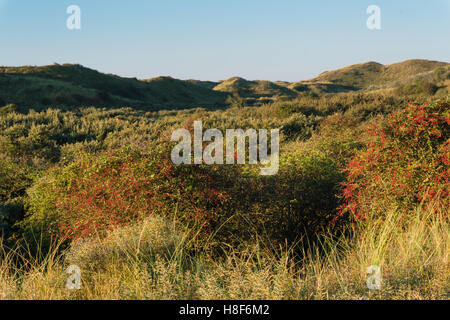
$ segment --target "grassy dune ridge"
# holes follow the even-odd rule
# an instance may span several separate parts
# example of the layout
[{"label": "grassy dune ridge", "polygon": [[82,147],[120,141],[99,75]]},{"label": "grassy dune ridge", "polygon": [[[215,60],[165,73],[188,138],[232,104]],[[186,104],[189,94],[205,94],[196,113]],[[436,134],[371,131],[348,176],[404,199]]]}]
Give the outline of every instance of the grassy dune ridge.
[{"label": "grassy dune ridge", "polygon": [[222,108],[230,103],[230,98],[239,96],[246,104],[259,105],[279,100],[289,100],[300,96],[357,91],[393,89],[410,85],[417,85],[410,93],[422,93],[424,85],[432,85],[443,94],[448,93],[450,69],[449,63],[416,59],[385,66],[375,62],[354,65],[323,73],[317,77],[309,80],[290,83],[279,81],[248,80],[236,77],[217,82],[193,80],[180,80],[169,77],[159,77],[148,79],[125,78],[110,74],[105,74],[79,65],[65,64],[61,65],[10,67],[0,67],[0,105],[15,104],[26,112],[30,108],[43,110],[50,106],[66,106],[73,107],[80,106],[113,107],[128,106],[148,111],[155,111],[163,109],[179,109],[194,108],[200,106],[211,109]]}]

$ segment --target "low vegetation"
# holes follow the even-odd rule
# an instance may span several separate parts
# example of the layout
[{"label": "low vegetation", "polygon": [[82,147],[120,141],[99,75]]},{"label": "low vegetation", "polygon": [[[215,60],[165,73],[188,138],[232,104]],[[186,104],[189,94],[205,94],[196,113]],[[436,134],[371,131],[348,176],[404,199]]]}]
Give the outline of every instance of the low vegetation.
[{"label": "low vegetation", "polygon": [[[449,185],[450,169],[450,102],[444,89],[422,90],[420,86],[429,81],[442,88],[448,80],[446,65],[428,73],[415,62],[406,64],[424,77],[406,87],[333,93],[298,88],[298,94],[263,102],[258,95],[242,97],[242,90],[291,90],[286,83],[245,82],[245,87],[230,91],[226,108],[195,108],[180,110],[156,110],[140,107],[79,107],[61,106],[29,108],[8,100],[0,111],[0,226],[3,237],[0,253],[0,299],[450,299],[450,266]],[[170,161],[171,133],[178,128],[192,129],[192,122],[202,119],[204,129],[251,128],[279,128],[281,133],[280,170],[276,176],[260,176],[256,165],[175,165]],[[51,81],[78,82],[76,74],[60,79],[55,72],[60,67],[3,69],[4,77],[26,75],[26,81],[45,76]],[[366,283],[368,266],[380,266],[382,274],[382,290],[369,290]],[[81,268],[82,286],[80,290],[67,290],[67,268],[72,264]],[[391,71],[399,67],[370,64],[368,71],[375,73]],[[161,78],[149,81],[149,85],[185,84],[177,80]],[[83,85],[99,90],[98,74],[94,73]],[[187,81],[192,85],[212,92],[216,84]],[[119,79],[105,75],[105,83],[113,87]],[[356,82],[335,84],[341,86],[360,86]],[[260,100],[257,105],[248,105],[249,98]],[[405,79],[415,72],[403,72]]]}]

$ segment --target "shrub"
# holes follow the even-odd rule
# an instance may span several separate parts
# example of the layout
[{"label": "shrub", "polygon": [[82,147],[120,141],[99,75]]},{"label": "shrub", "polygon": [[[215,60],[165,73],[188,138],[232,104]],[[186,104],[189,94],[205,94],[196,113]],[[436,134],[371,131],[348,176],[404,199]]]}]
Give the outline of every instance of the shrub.
[{"label": "shrub", "polygon": [[362,141],[364,138],[362,126],[358,125],[357,119],[352,117],[347,114],[343,115],[338,112],[322,121],[312,138],[307,143],[307,149],[312,151],[316,150],[325,154],[336,162],[339,169],[344,169],[346,165],[352,158],[363,146]]},{"label": "shrub", "polygon": [[26,166],[17,164],[10,160],[0,158],[0,203],[15,199],[24,196],[27,188],[30,186],[33,180],[33,174],[31,170]]},{"label": "shrub", "polygon": [[311,116],[318,116],[322,115],[322,112],[315,107],[311,106],[303,105],[296,102],[284,102],[286,103],[281,103],[275,104],[276,111],[276,116],[282,119],[287,118],[288,118],[294,114],[302,114],[308,117]]},{"label": "shrub", "polygon": [[[17,105],[13,104],[8,104],[0,108],[0,116],[9,114],[10,113],[19,112],[19,107]],[[1,103],[0,101],[0,105],[2,105]]]},{"label": "shrub", "polygon": [[3,240],[8,240],[12,236],[14,231],[13,228],[16,222],[23,218],[24,211],[22,202],[18,200],[8,201],[4,203],[0,203],[0,238],[4,237]]},{"label": "shrub", "polygon": [[419,95],[423,94],[424,95],[431,96],[435,94],[438,90],[439,88],[435,83],[426,81],[418,80],[411,84],[405,84],[400,86],[395,90],[397,94],[404,95]]},{"label": "shrub", "polygon": [[92,156],[85,156],[64,168],[57,169],[39,181],[29,192],[28,216],[23,224],[27,235],[42,230],[57,238],[70,240],[96,236],[104,236],[106,232],[153,215],[163,216],[181,222],[185,228],[192,230],[194,238],[199,239],[207,236],[216,226],[221,207],[227,199],[227,194],[220,189],[220,183],[213,170],[200,166],[176,166],[172,164],[167,147],[160,146],[155,148],[149,153],[129,149]]},{"label": "shrub", "polygon": [[430,104],[426,103],[422,105],[415,103],[411,103],[403,110],[393,113],[379,125],[372,125],[369,130],[373,138],[367,144],[366,149],[353,158],[349,163],[347,168],[348,180],[344,185],[343,195],[346,203],[341,209],[341,214],[349,214],[351,218],[358,220],[367,218],[372,214],[382,215],[389,208],[396,207],[403,213],[423,202],[429,202],[440,203],[444,208],[448,208],[449,203],[450,153],[450,105],[448,100],[440,100]]},{"label": "shrub", "polygon": [[307,117],[302,114],[294,114],[288,119],[281,129],[281,131],[284,135],[287,140],[293,140],[297,139],[306,140],[310,138],[318,122],[317,118],[314,116]]},{"label": "shrub", "polygon": [[323,153],[319,152],[296,152],[280,156],[280,169],[277,175],[265,177],[256,175],[252,177],[241,176],[236,182],[236,188],[229,193],[233,195],[236,214],[228,227],[234,227],[233,235],[244,237],[255,236],[266,245],[276,247],[280,245],[293,245],[302,239],[312,241],[323,235],[323,231],[329,227],[338,206],[338,194],[344,176],[338,169],[335,161]]},{"label": "shrub", "polygon": [[305,237],[312,241],[318,237],[329,227],[338,206],[338,200],[337,195],[344,177],[338,169],[336,162],[324,154],[319,152],[310,153],[300,152],[286,155],[281,158],[281,162],[279,175],[271,177],[265,188],[267,195],[271,200],[267,202],[266,213],[271,219],[266,225],[266,229],[272,234],[271,238],[278,241],[292,243]]},{"label": "shrub", "polygon": [[228,96],[225,102],[233,108],[236,108],[241,109],[245,107],[246,103],[245,104],[245,99],[241,97],[238,93],[233,93],[233,94]]}]

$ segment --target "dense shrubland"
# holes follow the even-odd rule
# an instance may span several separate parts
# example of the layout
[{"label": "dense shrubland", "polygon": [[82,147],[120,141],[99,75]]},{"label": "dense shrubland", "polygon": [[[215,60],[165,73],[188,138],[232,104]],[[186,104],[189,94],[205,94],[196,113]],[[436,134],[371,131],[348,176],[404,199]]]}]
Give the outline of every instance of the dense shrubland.
[{"label": "dense shrubland", "polygon": [[[194,298],[256,298],[448,298],[449,269],[448,254],[450,239],[448,220],[450,109],[448,98],[415,97],[416,102],[407,104],[411,98],[398,93],[357,92],[332,95],[305,95],[291,101],[280,101],[256,107],[246,107],[240,104],[223,110],[210,111],[203,109],[150,112],[132,109],[58,108],[22,113],[16,110],[0,113],[0,225],[4,234],[4,251],[1,255],[0,298]],[[280,170],[277,176],[262,177],[254,166],[174,166],[170,160],[170,136],[173,130],[182,127],[188,128],[201,118],[204,128],[281,128]],[[83,290],[76,292],[65,290],[64,267],[73,262],[83,269]],[[367,291],[365,269],[374,264],[383,267],[384,287],[379,293]],[[37,296],[36,287],[43,288]]]}]

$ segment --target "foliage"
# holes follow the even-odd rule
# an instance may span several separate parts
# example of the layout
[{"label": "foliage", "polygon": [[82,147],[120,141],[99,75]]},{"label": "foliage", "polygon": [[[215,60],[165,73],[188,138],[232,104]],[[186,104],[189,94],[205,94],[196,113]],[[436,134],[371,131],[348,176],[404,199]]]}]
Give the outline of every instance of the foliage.
[{"label": "foliage", "polygon": [[[19,107],[17,105],[13,104],[8,104],[1,107],[0,108],[0,115],[7,115],[9,113],[19,112]],[[1,100],[0,102],[1,104]]]},{"label": "foliage", "polygon": [[437,92],[439,88],[436,84],[436,83],[428,81],[415,81],[414,83],[410,84],[405,84],[398,87],[395,91],[397,94],[406,95],[416,95],[418,94],[433,95]]},{"label": "foliage", "polygon": [[0,159],[0,203],[5,202],[24,196],[26,190],[31,184],[33,180],[33,173],[30,169],[25,166],[17,164],[7,159]]},{"label": "foliage", "polygon": [[260,234],[269,235],[269,239],[276,242],[293,244],[303,238],[313,242],[329,227],[338,205],[339,186],[344,177],[337,167],[336,162],[322,153],[318,152],[311,153],[299,152],[286,155],[281,158],[279,174],[268,178],[265,184],[262,184],[262,190],[255,189],[268,199],[264,201],[258,201],[256,206],[261,206],[262,218],[264,222],[265,231],[260,230]]},{"label": "foliage", "polygon": [[3,240],[8,240],[13,234],[15,230],[14,229],[15,224],[22,219],[24,215],[24,211],[23,204],[19,198],[15,200],[10,200],[4,203],[0,203],[0,237],[3,237]]},{"label": "foliage", "polygon": [[379,125],[371,125],[370,132],[373,139],[367,143],[367,148],[350,161],[347,168],[348,180],[345,184],[344,195],[346,202],[342,209],[342,213],[348,214],[355,219],[363,219],[374,213],[381,216],[388,207],[397,207],[400,212],[405,212],[422,202],[440,203],[444,208],[448,208],[449,203],[450,151],[450,105],[448,100],[439,100],[428,104],[411,103],[403,110],[395,112]]},{"label": "foliage", "polygon": [[29,215],[24,224],[25,228],[43,229],[51,232],[55,237],[63,239],[77,239],[96,236],[104,236],[105,232],[149,216],[163,216],[181,223],[193,232],[194,239],[204,237],[215,228],[219,218],[220,208],[227,199],[227,194],[221,190],[215,173],[201,166],[174,166],[169,157],[168,149],[163,147],[154,147],[150,153],[143,153],[137,150],[125,150],[104,153],[95,157],[85,156],[65,168],[57,169],[38,183],[30,193],[28,209]]}]

